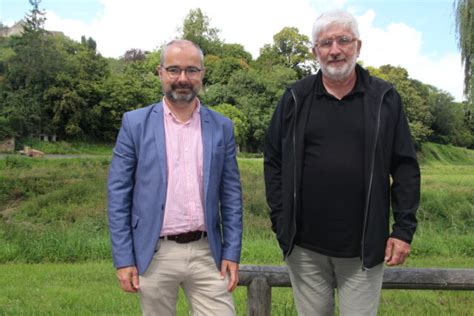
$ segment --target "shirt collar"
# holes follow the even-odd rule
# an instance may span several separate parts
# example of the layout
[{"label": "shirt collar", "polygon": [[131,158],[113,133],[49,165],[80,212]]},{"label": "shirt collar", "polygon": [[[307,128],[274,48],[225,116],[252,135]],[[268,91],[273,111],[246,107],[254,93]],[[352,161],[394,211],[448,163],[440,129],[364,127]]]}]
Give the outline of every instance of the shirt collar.
[{"label": "shirt collar", "polygon": [[[176,117],[172,112],[169,107],[164,97],[163,98],[162,100],[165,117],[170,117],[177,121],[178,121]],[[196,106],[194,110],[190,120],[192,120],[194,117],[196,113],[200,114],[201,106],[200,100],[197,97],[195,98],[196,102]]]},{"label": "shirt collar", "polygon": [[[355,85],[353,88],[345,97],[353,94],[360,93],[364,93],[366,89],[363,83],[363,81],[361,75],[361,70],[356,65],[355,69],[357,78],[356,81]],[[315,92],[318,95],[325,95],[330,96],[323,84],[322,77],[322,73],[320,69],[317,74]]]}]

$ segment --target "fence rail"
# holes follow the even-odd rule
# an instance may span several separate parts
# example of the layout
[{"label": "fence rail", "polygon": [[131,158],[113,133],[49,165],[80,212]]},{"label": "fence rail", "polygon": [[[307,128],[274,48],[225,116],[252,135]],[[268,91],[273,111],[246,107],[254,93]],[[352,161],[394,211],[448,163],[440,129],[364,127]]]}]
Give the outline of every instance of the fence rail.
[{"label": "fence rail", "polygon": [[[427,268],[387,268],[384,272],[382,288],[387,289],[428,290],[461,290],[474,291],[474,269],[449,269]],[[255,316],[267,316],[271,315],[271,287],[291,287],[288,271],[287,267],[279,266],[267,266],[241,265],[239,272],[239,285],[248,287],[248,315]]]}]

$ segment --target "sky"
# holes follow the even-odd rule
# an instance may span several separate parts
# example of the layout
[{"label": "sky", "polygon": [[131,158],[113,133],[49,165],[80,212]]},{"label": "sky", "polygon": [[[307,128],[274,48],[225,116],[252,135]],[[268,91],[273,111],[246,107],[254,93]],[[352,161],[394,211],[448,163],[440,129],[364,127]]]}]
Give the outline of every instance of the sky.
[{"label": "sky", "polygon": [[[404,67],[408,72],[410,77],[448,92],[458,101],[463,101],[463,75],[460,51],[457,46],[455,27],[454,0],[321,0],[275,0],[269,1],[247,0],[231,1],[219,0],[170,0],[166,1],[148,0],[42,0],[40,6],[46,13],[45,29],[61,32],[75,40],[80,40],[81,36],[92,37],[97,43],[98,52],[107,57],[121,57],[128,49],[135,48],[151,51],[157,49],[170,40],[178,37],[183,21],[191,9],[199,8],[210,18],[210,26],[220,30],[219,37],[227,43],[240,43],[256,58],[264,45],[273,43],[273,36],[285,27],[297,27],[300,33],[310,37],[313,21],[324,11],[337,8],[349,10],[358,20],[362,47],[360,58],[364,65],[378,67],[385,64]],[[22,19],[31,8],[28,0],[0,0],[0,22],[9,26]]]}]

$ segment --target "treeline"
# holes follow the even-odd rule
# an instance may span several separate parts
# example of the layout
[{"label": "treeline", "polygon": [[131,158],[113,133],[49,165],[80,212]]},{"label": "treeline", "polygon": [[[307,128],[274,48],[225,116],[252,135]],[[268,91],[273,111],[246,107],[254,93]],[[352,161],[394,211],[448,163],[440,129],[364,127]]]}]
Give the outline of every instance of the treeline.
[{"label": "treeline", "polygon": [[[130,50],[117,59],[103,57],[96,51],[96,42],[91,38],[82,37],[79,43],[61,34],[46,31],[43,27],[45,18],[36,1],[32,9],[26,16],[23,35],[0,38],[0,138],[8,136],[25,137],[41,134],[54,135],[64,140],[79,139],[111,141],[116,137],[123,112],[159,101],[162,97],[159,79],[156,74],[156,67],[159,63],[160,49],[150,52],[137,49]],[[275,107],[285,88],[294,81],[315,72],[318,68],[309,51],[311,40],[293,27],[286,27],[273,36],[273,43],[264,45],[256,59],[239,44],[227,44],[219,38],[219,30],[211,27],[209,19],[200,9],[190,11],[185,19],[177,37],[192,40],[202,47],[205,57],[206,76],[200,98],[203,103],[228,116],[235,122],[236,139],[242,151],[260,152],[265,130]],[[406,69],[386,65],[378,68],[368,67],[370,72],[394,84],[402,97],[415,141],[418,145],[426,140],[474,148],[474,121],[472,117],[472,104],[455,102],[451,94],[410,78]]]}]

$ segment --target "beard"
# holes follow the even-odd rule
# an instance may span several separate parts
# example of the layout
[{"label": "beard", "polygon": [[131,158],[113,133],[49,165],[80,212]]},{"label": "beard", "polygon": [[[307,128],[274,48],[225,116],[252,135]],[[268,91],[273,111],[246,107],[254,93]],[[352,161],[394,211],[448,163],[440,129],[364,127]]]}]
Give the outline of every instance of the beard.
[{"label": "beard", "polygon": [[320,62],[320,67],[323,74],[329,78],[336,81],[340,81],[345,79],[351,74],[355,67],[358,55],[354,54],[351,59],[347,59],[345,64],[339,67],[330,65],[330,61],[334,61],[343,60],[343,58],[335,58],[324,64]]},{"label": "beard", "polygon": [[[196,97],[200,88],[192,85],[193,84],[183,83],[176,83],[170,85],[169,89],[166,89],[165,94],[166,98],[172,102],[176,104],[188,104],[192,102]],[[189,92],[178,92],[177,89],[187,89]]]}]

